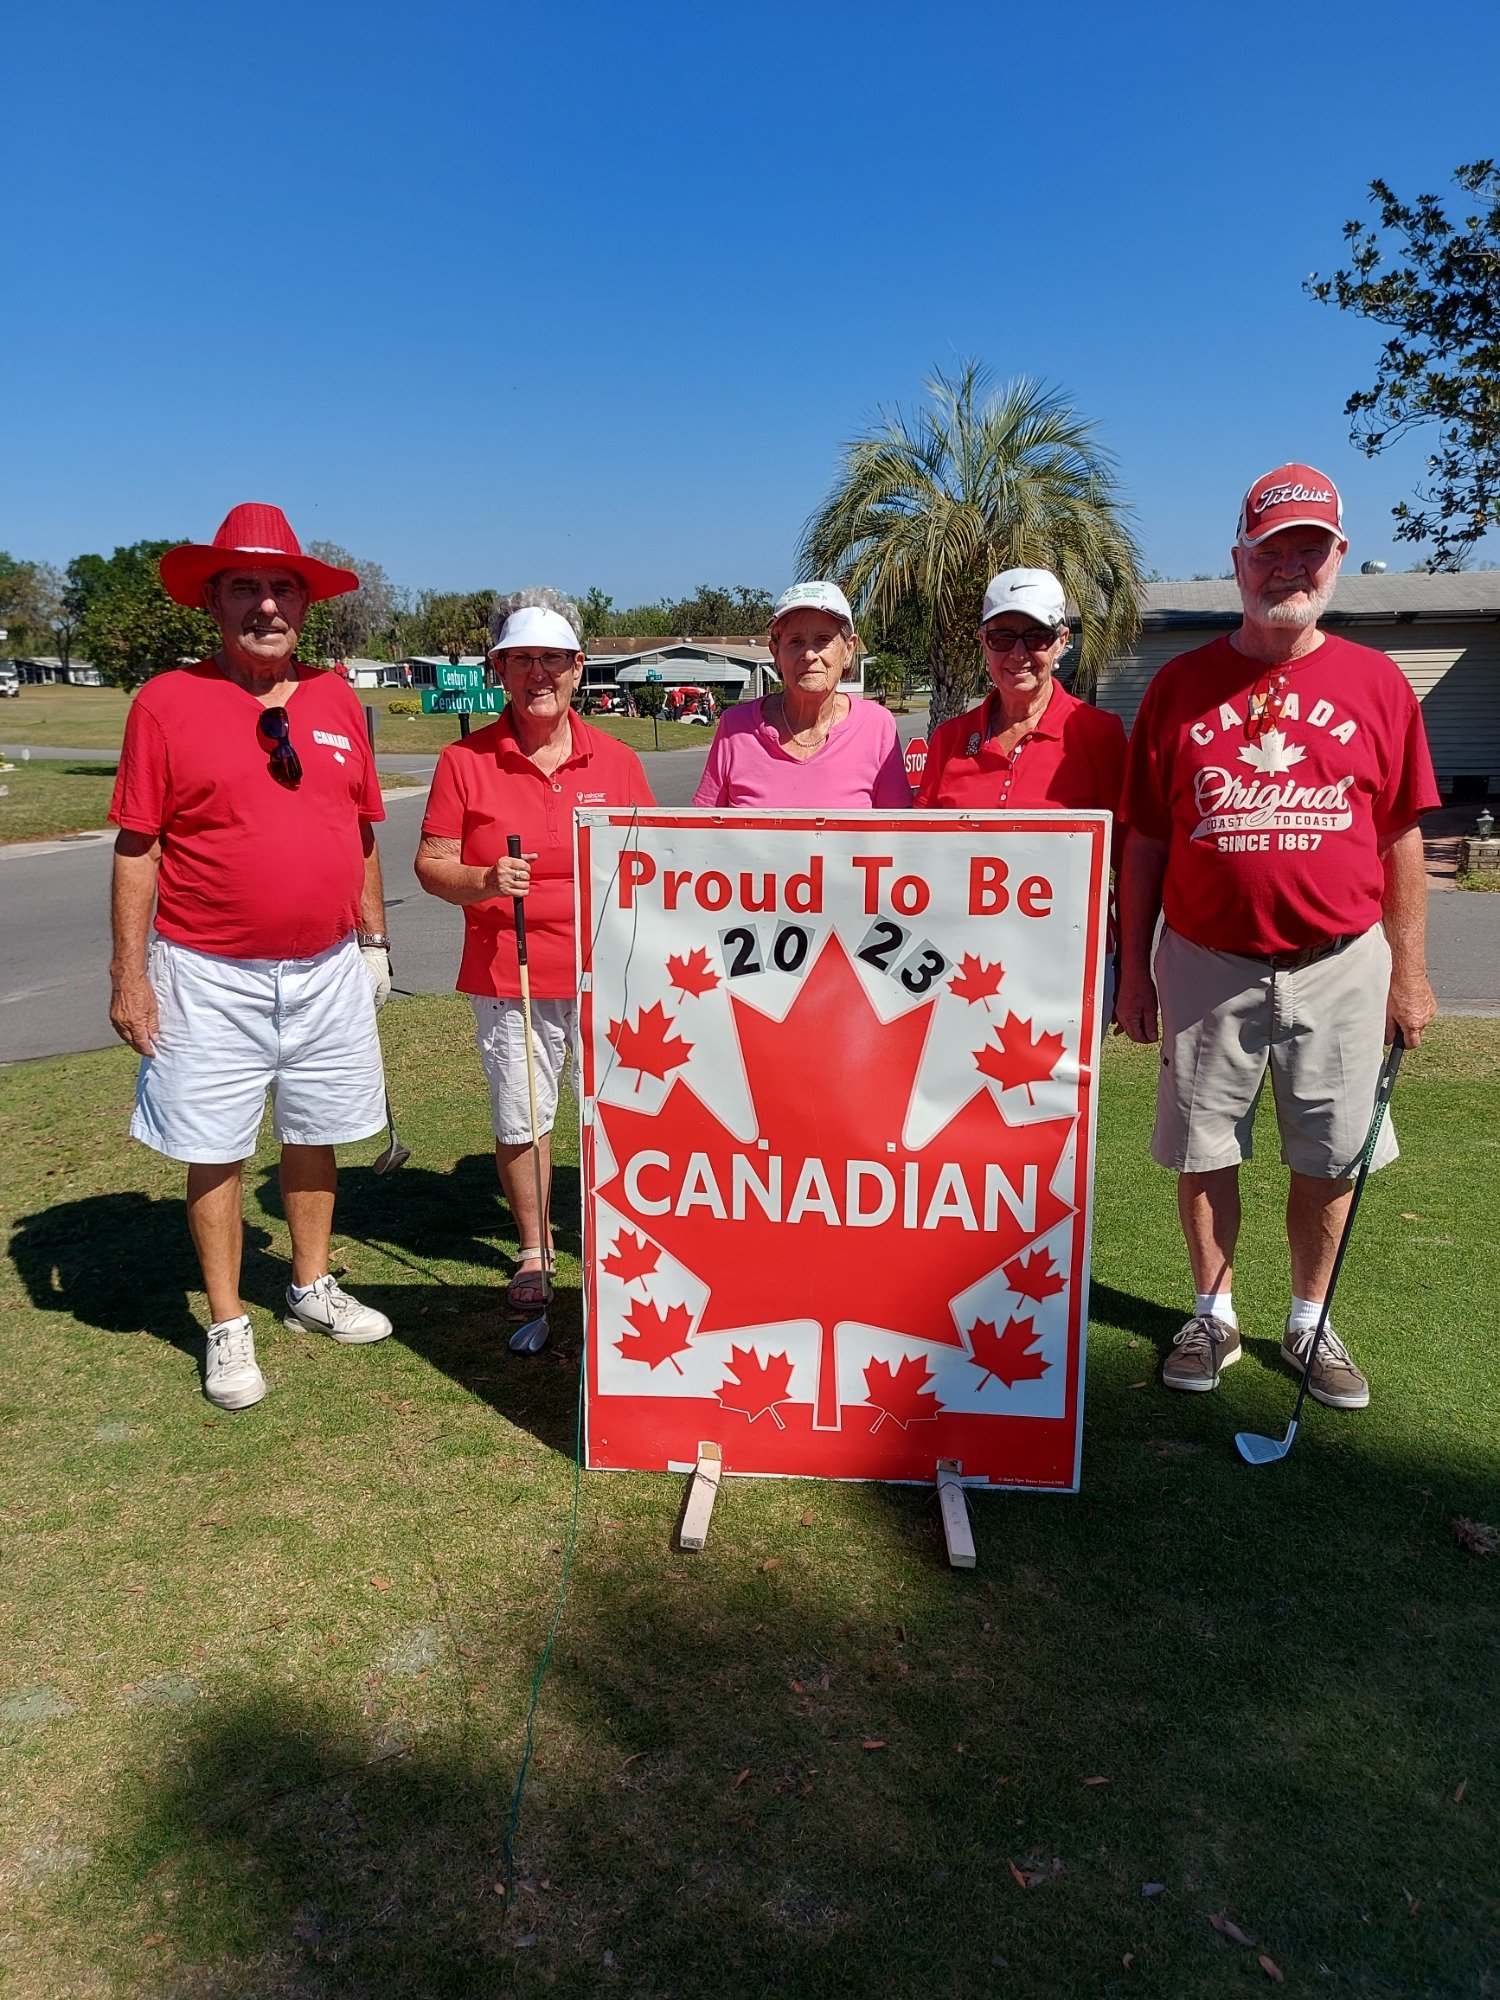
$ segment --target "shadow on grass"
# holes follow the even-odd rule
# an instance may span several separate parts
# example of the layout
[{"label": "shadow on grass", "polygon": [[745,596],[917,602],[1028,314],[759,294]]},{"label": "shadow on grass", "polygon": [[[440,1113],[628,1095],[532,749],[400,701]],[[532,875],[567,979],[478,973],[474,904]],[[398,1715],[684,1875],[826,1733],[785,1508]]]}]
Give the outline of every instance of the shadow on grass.
[{"label": "shadow on grass", "polygon": [[[377,1176],[368,1167],[346,1168],[340,1175],[336,1236],[370,1244],[411,1273],[410,1284],[359,1283],[359,1297],[388,1314],[402,1343],[551,1449],[571,1454],[575,1432],[574,1403],[581,1336],[581,1305],[578,1287],[560,1283],[551,1313],[552,1341],[542,1355],[524,1360],[510,1355],[504,1343],[511,1328],[501,1297],[513,1260],[494,1238],[511,1233],[510,1215],[497,1190],[492,1156],[473,1155],[443,1174],[408,1165],[395,1175]],[[34,1307],[73,1318],[76,1339],[91,1330],[121,1334],[148,1333],[202,1362],[206,1331],[195,1299],[203,1287],[181,1199],[124,1191],[62,1203],[17,1219],[8,1253]],[[251,1307],[279,1315],[290,1268],[251,1208],[245,1227],[241,1293]],[[577,1175],[563,1173],[556,1189],[559,1247],[576,1255],[579,1233]],[[253,1200],[274,1221],[284,1221],[274,1161],[260,1168]],[[446,1264],[494,1273],[489,1282],[453,1282],[431,1267]]]},{"label": "shadow on grass", "polygon": [[1113,1328],[1148,1341],[1164,1355],[1170,1348],[1172,1339],[1182,1324],[1182,1313],[1159,1303],[1093,1280],[1089,1290],[1089,1314],[1091,1326]]},{"label": "shadow on grass", "polygon": [[869,1541],[850,1562],[796,1523],[810,1489],[724,1496],[709,1556],[675,1561],[587,1543],[542,1711],[540,1753],[520,1826],[521,1891],[512,1914],[496,1894],[524,1701],[551,1605],[541,1603],[445,1652],[448,1719],[422,1735],[399,1729],[409,1684],[366,1677],[364,1704],[253,1687],[220,1696],[128,1759],[136,1775],[114,1805],[114,1838],[76,1894],[98,1921],[170,1935],[178,1994],[460,1996],[514,1990],[642,1995],[1239,1994],[1261,1973],[1206,1923],[1226,1908],[1286,1969],[1293,1989],[1403,1995],[1480,1992],[1496,1938],[1492,1801],[1455,1805],[1454,1785],[1483,1768],[1485,1630],[1476,1565],[1458,1553],[1411,1498],[1427,1479],[1494,1504],[1494,1478],[1316,1450],[1279,1486],[1248,1482],[1225,1461],[1133,1461],[1106,1468],[1089,1503],[993,1496],[978,1507],[988,1575],[946,1575],[922,1495],[882,1493],[863,1513]]},{"label": "shadow on grass", "polygon": [[[68,1201],[17,1219],[8,1251],[33,1305],[44,1312],[72,1315],[80,1328],[122,1333],[145,1331],[202,1360],[206,1330],[189,1301],[203,1287],[181,1198],[153,1198],[138,1190]],[[245,1231],[243,1290],[247,1298],[279,1299],[288,1279],[285,1262],[268,1254],[271,1237],[266,1230],[250,1222]]]},{"label": "shadow on grass", "polygon": [[[410,1162],[396,1171],[379,1176],[368,1164],[341,1168],[335,1236],[377,1247],[401,1262],[403,1254],[424,1260],[410,1267],[427,1275],[427,1264],[438,1261],[475,1265],[508,1279],[513,1254],[496,1239],[515,1240],[512,1217],[499,1189],[492,1153],[461,1155],[448,1170],[438,1171]],[[578,1257],[581,1247],[580,1190],[576,1170],[562,1166],[553,1178],[554,1237],[560,1254]],[[275,1164],[262,1168],[256,1195],[264,1212],[281,1220],[283,1213]]]}]

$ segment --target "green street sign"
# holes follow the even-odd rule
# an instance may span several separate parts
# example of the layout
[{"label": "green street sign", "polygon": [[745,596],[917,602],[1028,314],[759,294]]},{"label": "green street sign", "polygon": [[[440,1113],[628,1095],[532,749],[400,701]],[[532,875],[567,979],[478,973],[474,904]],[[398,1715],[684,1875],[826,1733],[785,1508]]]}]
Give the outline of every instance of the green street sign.
[{"label": "green street sign", "polygon": [[487,684],[484,665],[452,664],[440,664],[436,669],[436,685],[439,690],[456,690],[463,689],[484,690]]},{"label": "green street sign", "polygon": [[645,674],[646,681],[650,683],[660,683],[663,677],[660,671],[656,668],[652,667],[648,667]]},{"label": "green street sign", "polygon": [[503,689],[458,687],[421,690],[422,711],[427,714],[448,714],[473,713],[499,714],[505,709],[506,699]]}]

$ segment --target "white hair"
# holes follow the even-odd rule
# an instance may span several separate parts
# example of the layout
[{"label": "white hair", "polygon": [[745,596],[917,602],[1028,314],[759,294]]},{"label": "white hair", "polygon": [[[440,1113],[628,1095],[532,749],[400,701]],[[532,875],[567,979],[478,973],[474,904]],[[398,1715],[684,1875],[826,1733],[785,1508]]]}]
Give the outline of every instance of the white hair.
[{"label": "white hair", "polygon": [[497,598],[489,623],[492,647],[498,643],[507,620],[513,612],[526,608],[543,608],[557,613],[568,623],[577,638],[580,651],[584,646],[581,616],[576,602],[563,593],[549,587],[535,586],[518,590]]}]

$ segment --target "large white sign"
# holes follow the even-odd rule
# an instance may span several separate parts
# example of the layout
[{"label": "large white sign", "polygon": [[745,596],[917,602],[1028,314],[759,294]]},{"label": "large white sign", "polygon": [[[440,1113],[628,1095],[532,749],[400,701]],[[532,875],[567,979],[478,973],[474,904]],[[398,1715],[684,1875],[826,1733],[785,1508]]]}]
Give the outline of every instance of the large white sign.
[{"label": "large white sign", "polygon": [[656,1468],[692,1463],[702,1440],[718,1442],[728,1471],[931,1480],[938,1457],[961,1460],[965,1479],[1072,1489],[1077,1485],[1109,821],[1107,814],[786,814],[597,810],[578,813],[588,1464]]}]

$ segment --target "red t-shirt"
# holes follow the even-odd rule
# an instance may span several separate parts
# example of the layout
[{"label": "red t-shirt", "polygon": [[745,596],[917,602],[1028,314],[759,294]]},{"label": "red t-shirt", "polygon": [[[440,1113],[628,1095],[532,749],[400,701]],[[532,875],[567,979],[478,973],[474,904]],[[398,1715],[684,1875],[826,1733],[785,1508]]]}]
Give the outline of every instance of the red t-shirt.
[{"label": "red t-shirt", "polygon": [[359,922],[365,867],[361,822],[383,820],[384,810],[361,708],[347,685],[334,674],[302,666],[284,712],[304,776],[294,790],[271,776],[268,745],[257,730],[263,704],[207,661],[160,674],[141,687],[130,707],[109,817],[123,829],[161,838],[155,929],[168,940],[220,957],[274,959],[312,957],[348,934]]},{"label": "red t-shirt", "polygon": [[1128,827],[1169,846],[1163,900],[1165,921],[1180,935],[1209,948],[1257,955],[1301,950],[1340,936],[1364,933],[1380,921],[1384,891],[1383,848],[1440,802],[1420,712],[1412,687],[1393,660],[1332,633],[1314,651],[1286,666],[1285,704],[1279,721],[1253,742],[1246,728],[1250,693],[1266,683],[1267,667],[1239,653],[1226,637],[1165,664],[1150,683],[1131,735],[1122,808]]},{"label": "red t-shirt", "polygon": [[[533,855],[530,892],[524,898],[530,991],[536,998],[565,999],[576,994],[573,812],[575,807],[655,804],[640,760],[631,749],[570,713],[571,747],[567,760],[548,777],[520,749],[508,715],[442,751],[421,828],[425,837],[460,841],[460,860],[485,869],[506,853],[507,835],[519,834],[524,854]],[[458,991],[489,997],[516,997],[520,992],[512,898],[498,897],[464,907],[465,943],[457,985]]]},{"label": "red t-shirt", "polygon": [[1080,701],[1054,679],[1050,701],[1032,730],[1007,757],[999,748],[998,733],[1005,727],[998,694],[992,691],[978,708],[948,720],[934,729],[916,800],[918,808],[961,809],[1033,809],[1049,807],[1117,812],[1126,756],[1125,730],[1118,716]]}]

